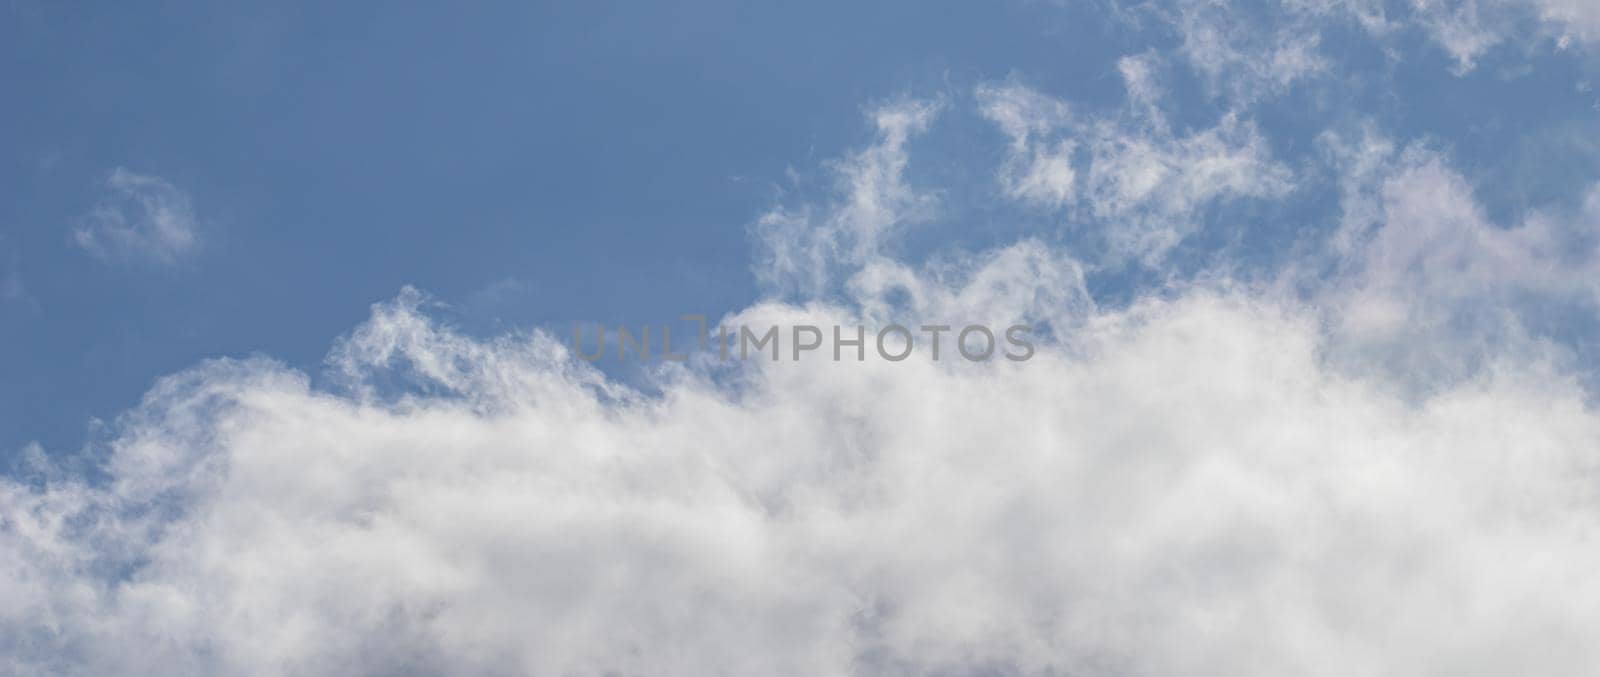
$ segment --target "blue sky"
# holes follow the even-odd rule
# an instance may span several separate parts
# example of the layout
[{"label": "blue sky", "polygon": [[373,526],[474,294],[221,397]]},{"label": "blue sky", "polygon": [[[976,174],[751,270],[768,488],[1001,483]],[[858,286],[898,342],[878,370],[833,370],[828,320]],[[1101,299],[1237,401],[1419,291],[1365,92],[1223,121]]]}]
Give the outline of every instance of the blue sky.
[{"label": "blue sky", "polygon": [[[579,319],[654,321],[692,310],[721,313],[754,299],[746,226],[768,204],[791,166],[802,170],[865,138],[863,108],[874,100],[1005,75],[1022,63],[1054,64],[1046,81],[1103,80],[1089,86],[1113,95],[1102,59],[1063,59],[1063,46],[1099,38],[1101,30],[1045,6],[955,7],[921,33],[896,28],[914,3],[779,9],[706,2],[680,9],[501,3],[462,13],[446,6],[412,9],[312,4],[248,8],[176,3],[160,11],[111,3],[71,8],[12,2],[3,25],[5,109],[0,262],[25,292],[0,307],[5,352],[0,375],[0,446],[13,449],[30,440],[67,448],[81,442],[89,419],[113,417],[161,376],[210,357],[260,352],[299,366],[319,363],[330,341],[365,316],[369,305],[411,283],[450,303],[471,323],[523,325]],[[70,234],[104,196],[106,178],[118,167],[170,181],[192,200],[199,245],[174,265],[105,264],[74,245]]]},{"label": "blue sky", "polygon": [[[12,0],[0,15],[0,600],[0,674],[206,674],[1458,674],[1581,674],[1596,661],[1600,413],[1600,6],[1588,0],[1128,0],[740,4],[485,3],[401,8],[378,4],[52,3]],[[1015,364],[800,360],[734,364],[581,363],[563,347],[573,322],[656,326],[687,312],[750,326],[964,322],[1038,327],[1038,358]]]},{"label": "blue sky", "polygon": [[[0,264],[17,291],[0,303],[1,361],[0,447],[80,445],[92,419],[115,417],[159,377],[210,357],[262,353],[295,365],[316,366],[335,337],[407,283],[426,290],[475,327],[558,325],[577,319],[652,323],[687,311],[728,312],[757,298],[746,227],[781,195],[827,188],[817,165],[865,139],[867,107],[903,95],[964,98],[975,83],[1012,77],[1083,106],[1115,107],[1122,95],[1116,59],[1179,42],[1170,27],[1122,23],[1091,6],[1041,3],[957,4],[933,13],[915,3],[758,8],[713,2],[671,9],[505,3],[461,13],[444,6],[410,9],[309,5],[245,8],[175,3],[159,11],[112,4],[68,8],[13,2],[4,25],[6,106]],[[1321,45],[1327,57],[1362,67],[1358,74],[1264,102],[1256,117],[1275,153],[1290,163],[1307,161],[1317,132],[1364,117],[1403,138],[1433,140],[1473,178],[1489,211],[1502,218],[1536,206],[1572,204],[1596,172],[1594,93],[1578,91],[1592,57],[1543,42],[1492,49],[1465,76],[1450,76],[1451,55],[1411,27],[1388,45],[1348,25],[1332,25]],[[1074,238],[1055,215],[1017,214],[988,200],[995,130],[959,110],[926,145],[925,183],[949,187],[951,209],[907,245],[912,256],[955,243],[977,248],[1026,232]],[[176,262],[101,261],[74,244],[71,234],[107,195],[106,178],[118,168],[167,180],[192,201],[197,245]],[[1331,192],[1307,185],[1289,200],[1242,215],[1262,251],[1282,247],[1299,229],[1327,226]],[[1170,107],[1177,125],[1204,125],[1226,106],[1178,64]],[[1101,279],[1108,296],[1124,293],[1131,272]],[[1358,111],[1327,97],[1354,97]]]}]

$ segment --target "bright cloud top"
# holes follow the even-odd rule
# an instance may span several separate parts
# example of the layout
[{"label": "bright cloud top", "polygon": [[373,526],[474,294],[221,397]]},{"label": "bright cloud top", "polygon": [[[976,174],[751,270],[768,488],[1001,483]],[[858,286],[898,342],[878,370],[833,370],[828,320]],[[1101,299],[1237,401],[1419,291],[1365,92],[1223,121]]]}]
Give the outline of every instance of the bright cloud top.
[{"label": "bright cloud top", "polygon": [[[1048,327],[1029,362],[829,361],[662,365],[643,394],[589,367],[544,331],[476,338],[430,317],[427,296],[409,288],[336,343],[317,377],[266,359],[212,361],[164,379],[111,428],[102,465],[85,474],[35,452],[32,476],[0,479],[0,672],[11,674],[1109,674],[1120,675],[1581,674],[1600,661],[1600,539],[1600,426],[1581,343],[1549,316],[1594,310],[1599,189],[1590,188],[1577,211],[1533,211],[1497,224],[1449,155],[1424,141],[1392,138],[1362,121],[1316,136],[1316,165],[1280,158],[1254,118],[1253,103],[1326,71],[1311,42],[1291,40],[1311,17],[1346,12],[1379,34],[1388,20],[1353,3],[1304,2],[1256,47],[1196,28],[1171,56],[1141,53],[1121,59],[1122,107],[1094,110],[1006,78],[934,102],[903,98],[871,110],[872,142],[826,165],[833,187],[822,200],[773,208],[752,225],[767,299],[722,319],[731,325],[851,325],[920,318]],[[895,239],[938,217],[944,194],[912,179],[916,145],[956,109],[974,114],[998,133],[985,179],[994,199],[1051,215],[1107,244],[1090,259],[1050,230],[980,251],[942,251],[922,262],[896,256]],[[1307,235],[1270,274],[1243,276],[1227,250],[1190,274],[1163,274],[1122,302],[1101,302],[1090,290],[1091,272],[1159,273],[1222,204],[1288,199],[1310,176],[1337,186],[1335,228]],[[189,200],[167,181],[117,171],[110,188],[129,203],[93,218],[85,246],[175,258],[195,246]],[[1174,123],[1161,70],[1174,58],[1217,65],[1218,114],[1200,126]],[[1477,10],[1417,4],[1419,15],[1469,23]],[[1238,45],[1279,55],[1270,61],[1234,60]],[[1197,26],[1211,19],[1202,7],[1176,16]],[[1470,57],[1483,47],[1444,40]]]},{"label": "bright cloud top", "polygon": [[[1342,368],[1323,354],[1343,340],[1323,327],[1330,304],[1400,303],[1400,325],[1452,306],[1451,285],[1474,285],[1474,265],[1450,265],[1445,279],[1414,259],[1443,255],[1526,272],[1529,287],[1550,287],[1541,236],[1486,227],[1469,206],[1424,210],[1416,199],[1467,198],[1437,161],[1403,154],[1381,178],[1379,221],[1350,279],[1313,304],[1264,290],[1194,283],[1113,311],[1089,303],[1075,265],[1039,243],[1020,243],[943,272],[896,267],[919,310],[984,309],[1020,318],[1049,312],[1074,329],[1027,364],[752,362],[741,389],[730,390],[692,368],[660,373],[661,397],[643,397],[580,365],[556,339],[538,333],[477,341],[428,320],[415,292],[380,306],[329,358],[338,388],[311,388],[305,375],[267,361],[215,361],[165,380],[119,423],[103,484],[56,476],[41,485],[1,484],[0,583],[11,603],[0,614],[9,672],[216,674],[790,673],[979,671],[1230,674],[1513,671],[1561,674],[1600,659],[1586,632],[1600,622],[1598,502],[1591,489],[1600,422],[1558,360],[1528,341],[1502,337],[1479,369],[1420,402],[1382,373]],[[741,312],[738,322],[849,321],[893,311],[870,293],[887,260],[857,270],[857,292],[846,306],[763,304]],[[846,214],[899,192],[899,182],[842,162]],[[1447,255],[1407,243],[1443,230],[1460,249]]]},{"label": "bright cloud top", "polygon": [[[542,335],[475,342],[425,320],[412,297],[381,306],[335,355],[350,382],[403,376],[438,394],[385,399],[312,390],[304,376],[268,362],[215,362],[165,381],[122,421],[104,487],[59,480],[44,490],[4,484],[7,669],[182,674],[788,673],[1095,670],[1118,674],[1332,674],[1530,669],[1546,675],[1593,663],[1600,551],[1589,537],[1600,523],[1591,477],[1600,424],[1578,389],[1540,361],[1511,360],[1424,403],[1404,401],[1381,382],[1343,376],[1323,364],[1316,318],[1294,304],[1200,289],[1095,317],[1065,345],[1020,365],[776,363],[753,374],[750,389],[735,396],[690,373],[672,377],[661,399],[640,398],[575,365],[560,345]],[[839,309],[757,306],[745,321],[842,313]]]}]

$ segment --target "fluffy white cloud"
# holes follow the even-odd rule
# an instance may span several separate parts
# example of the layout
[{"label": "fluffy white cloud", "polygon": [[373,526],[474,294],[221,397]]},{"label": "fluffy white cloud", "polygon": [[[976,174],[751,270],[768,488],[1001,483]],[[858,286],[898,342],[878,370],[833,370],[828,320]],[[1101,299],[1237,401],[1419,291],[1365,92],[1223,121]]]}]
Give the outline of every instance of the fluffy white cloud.
[{"label": "fluffy white cloud", "polygon": [[[702,674],[1584,674],[1599,662],[1600,568],[1600,421],[1560,339],[1533,329],[1538,299],[1594,303],[1594,225],[1600,222],[1600,190],[1578,215],[1533,214],[1508,227],[1492,223],[1443,155],[1369,131],[1321,139],[1342,194],[1342,225],[1278,284],[1244,284],[1218,272],[1168,282],[1119,304],[1096,304],[1078,258],[1041,238],[914,263],[894,258],[892,239],[939,204],[905,180],[909,140],[932,125],[939,105],[905,101],[875,110],[876,142],[830,166],[839,183],[826,200],[773,210],[754,226],[772,299],[725,318],[744,325],[1026,321],[1050,328],[1030,362],[829,361],[668,364],[649,375],[657,394],[645,395],[596,372],[544,332],[472,338],[428,318],[424,296],[408,288],[332,348],[324,381],[266,359],[211,361],[165,379],[114,424],[96,474],[50,468],[34,448],[33,476],[0,480],[0,675]],[[979,108],[1008,137],[997,179],[1007,197],[1089,216],[1121,255],[1157,257],[1194,230],[1195,213],[1218,200],[1285,194],[1291,179],[1241,112],[1224,113],[1213,128],[1175,129],[1162,112],[1161,59],[1143,54],[1120,62],[1129,102],[1113,115],[1090,116],[1012,82],[978,89]],[[194,222],[185,198],[161,180],[121,173],[122,221],[107,217],[93,242],[160,242],[172,224]]]},{"label": "fluffy white cloud", "polygon": [[170,182],[158,176],[140,174],[118,167],[105,181],[106,194],[73,231],[74,241],[92,256],[106,261],[174,263],[195,251],[198,245],[197,221],[188,195]]},{"label": "fluffy white cloud", "polygon": [[[1580,673],[1600,658],[1587,633],[1600,620],[1595,459],[1600,423],[1579,390],[1538,361],[1515,361],[1420,404],[1395,397],[1383,380],[1347,377],[1324,366],[1316,315],[1292,300],[1198,288],[1096,315],[1069,338],[1026,363],[752,363],[746,390],[728,391],[691,372],[668,378],[661,398],[639,397],[574,363],[555,340],[537,334],[477,342],[426,320],[411,293],[382,307],[336,351],[336,368],[353,384],[399,378],[423,386],[397,398],[357,386],[332,392],[309,387],[306,376],[267,361],[215,361],[164,381],[122,421],[102,485],[66,479],[42,488],[0,482],[0,637],[11,674],[439,674],[1090,672],[1145,674]],[[746,310],[745,321],[850,320],[848,309],[775,305]]]},{"label": "fluffy white cloud", "polygon": [[[904,316],[999,323],[1028,318],[1060,329],[1029,362],[745,362],[733,387],[702,362],[659,371],[660,396],[640,395],[571,358],[558,339],[539,333],[476,340],[429,320],[414,290],[384,305],[330,353],[331,386],[268,360],[216,360],[163,380],[117,423],[100,479],[42,469],[35,481],[0,480],[0,672],[11,674],[744,674],[953,673],[1262,674],[1483,673],[1581,674],[1600,657],[1588,631],[1599,623],[1600,499],[1594,493],[1600,419],[1555,355],[1524,334],[1498,335],[1470,368],[1415,398],[1409,373],[1336,359],[1348,328],[1326,323],[1330,307],[1351,318],[1372,298],[1401,306],[1396,325],[1428,333],[1439,312],[1515,303],[1502,286],[1549,290],[1579,286],[1588,269],[1560,260],[1548,221],[1503,231],[1487,224],[1464,184],[1438,157],[1369,137],[1324,143],[1347,167],[1347,223],[1330,254],[1345,263],[1328,288],[1310,296],[1226,283],[1183,283],[1123,307],[1096,307],[1072,258],[1036,240],[914,267],[865,247],[829,249],[849,276],[841,305],[762,303],[728,319],[750,325],[873,322]],[[872,243],[897,222],[904,195],[902,146],[915,118],[885,118],[881,143],[841,164],[843,198],[805,224],[845,243]]]}]

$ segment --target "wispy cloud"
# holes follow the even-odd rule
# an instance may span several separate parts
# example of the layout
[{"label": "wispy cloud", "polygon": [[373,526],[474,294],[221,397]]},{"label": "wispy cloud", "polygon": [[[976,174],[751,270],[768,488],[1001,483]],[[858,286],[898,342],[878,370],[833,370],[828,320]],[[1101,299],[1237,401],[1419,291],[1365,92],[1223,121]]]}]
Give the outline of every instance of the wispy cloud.
[{"label": "wispy cloud", "polygon": [[1499,46],[1531,43],[1553,37],[1562,45],[1590,44],[1600,36],[1600,5],[1588,0],[1412,0],[1397,3],[1378,0],[1280,0],[1259,4],[1209,0],[1162,0],[1133,4],[1118,14],[1138,23],[1151,20],[1170,27],[1181,41],[1176,53],[1201,76],[1210,93],[1238,106],[1283,93],[1292,85],[1327,74],[1330,60],[1323,54],[1324,39],[1350,40],[1350,31],[1360,31],[1393,58],[1408,48],[1403,44],[1418,33],[1451,58],[1455,75],[1464,75],[1475,69],[1479,60]]},{"label": "wispy cloud", "polygon": [[909,161],[908,142],[931,126],[942,106],[941,102],[906,99],[876,107],[868,113],[879,135],[875,144],[828,164],[837,184],[825,203],[777,207],[762,215],[752,227],[758,243],[756,272],[765,286],[780,293],[815,295],[837,282],[840,267],[852,270],[881,255],[885,246],[903,227],[929,217],[938,200],[933,194],[917,191],[905,181],[904,171]]},{"label": "wispy cloud", "polygon": [[1588,314],[1600,307],[1600,252],[1595,246],[1596,223],[1600,223],[1600,186],[1590,188],[1576,214],[1562,215],[1533,211],[1520,215],[1518,223],[1493,224],[1466,178],[1439,151],[1420,144],[1402,147],[1368,127],[1354,134],[1325,134],[1321,141],[1342,169],[1341,225],[1330,237],[1328,254],[1338,272],[1310,283],[1319,289],[1317,302],[1328,309],[1334,356],[1374,363],[1362,367],[1388,369],[1408,375],[1420,387],[1436,387],[1438,381],[1468,378],[1510,346],[1559,353],[1576,337],[1551,329],[1551,314]]},{"label": "wispy cloud", "polygon": [[167,180],[157,176],[141,174],[118,167],[105,179],[103,197],[72,232],[74,242],[95,258],[110,262],[136,262],[168,265],[177,263],[198,249],[198,223],[189,195]]},{"label": "wispy cloud", "polygon": [[1276,196],[1291,189],[1291,173],[1272,158],[1266,143],[1249,120],[1234,112],[1225,113],[1214,127],[1178,133],[1159,106],[1163,92],[1155,71],[1159,62],[1151,55],[1124,57],[1118,65],[1128,93],[1124,109],[1115,115],[1074,117],[1065,103],[1015,82],[983,84],[975,91],[981,112],[1010,138],[1010,148],[997,177],[1006,195],[1038,206],[1076,209],[1079,217],[1101,224],[1112,255],[1157,264],[1177,244],[1200,228],[1199,212],[1212,204],[1235,199]]},{"label": "wispy cloud", "polygon": [[980,86],[976,91],[982,113],[999,127],[1010,139],[1010,148],[998,177],[1003,190],[1010,197],[1048,207],[1061,207],[1077,196],[1077,177],[1073,155],[1077,147],[1075,139],[1063,136],[1062,131],[1070,128],[1072,121],[1070,108],[1063,102],[1018,85],[991,85]]}]

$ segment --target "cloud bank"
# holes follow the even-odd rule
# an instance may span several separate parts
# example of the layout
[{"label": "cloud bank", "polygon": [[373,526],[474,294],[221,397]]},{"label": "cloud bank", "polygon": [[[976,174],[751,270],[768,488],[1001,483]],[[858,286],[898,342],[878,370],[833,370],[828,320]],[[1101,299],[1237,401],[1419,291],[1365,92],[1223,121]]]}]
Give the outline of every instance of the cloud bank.
[{"label": "cloud bank", "polygon": [[[1384,381],[1340,374],[1318,354],[1326,340],[1311,309],[1238,291],[1198,289],[1088,318],[1070,340],[1024,364],[761,362],[743,390],[729,391],[694,373],[675,374],[660,399],[638,396],[579,366],[553,338],[535,335],[477,342],[428,321],[411,295],[381,306],[334,354],[350,386],[338,393],[311,388],[305,375],[267,361],[215,361],[165,380],[121,421],[102,486],[71,479],[0,486],[0,582],[7,672],[214,674],[472,674],[939,673],[1247,674],[1482,673],[1574,674],[1597,658],[1588,632],[1600,618],[1595,477],[1600,424],[1580,389],[1545,360],[1510,358],[1424,402],[1408,401]],[[432,392],[384,398],[359,384],[398,377]],[[840,309],[761,306],[745,320],[843,313]]]},{"label": "cloud bank", "polygon": [[[114,424],[91,473],[35,453],[31,472],[0,480],[0,673],[213,675],[832,674],[1348,675],[1357,674],[1582,674],[1599,662],[1600,424],[1578,338],[1549,317],[1594,312],[1596,189],[1574,213],[1536,212],[1496,224],[1445,152],[1359,125],[1318,136],[1319,168],[1284,162],[1256,128],[1248,102],[1320,71],[1315,57],[1279,59],[1205,126],[1177,125],[1163,111],[1162,56],[1136,53],[1118,62],[1127,97],[1118,111],[1089,110],[1008,79],[935,102],[901,99],[870,112],[876,140],[828,165],[836,184],[825,200],[775,208],[753,224],[767,300],[723,318],[730,324],[856,324],[924,317],[1049,328],[1030,362],[828,361],[666,364],[644,394],[592,369],[546,332],[471,337],[429,317],[427,296],[409,288],[336,343],[318,376],[265,359],[211,361],[164,379]],[[1106,256],[1086,261],[1050,233],[915,262],[895,256],[894,238],[938,216],[940,192],[908,179],[915,141],[963,105],[996,128],[995,196],[1099,228]],[[1335,177],[1337,222],[1269,276],[1237,277],[1227,263],[1162,278],[1119,303],[1097,301],[1086,270],[1162,270],[1175,248],[1206,230],[1205,210],[1235,199],[1283,199],[1308,174]],[[136,216],[99,221],[91,241],[175,245],[193,215],[169,183],[118,172]],[[1238,44],[1202,31],[1181,48],[1201,55]]]}]

